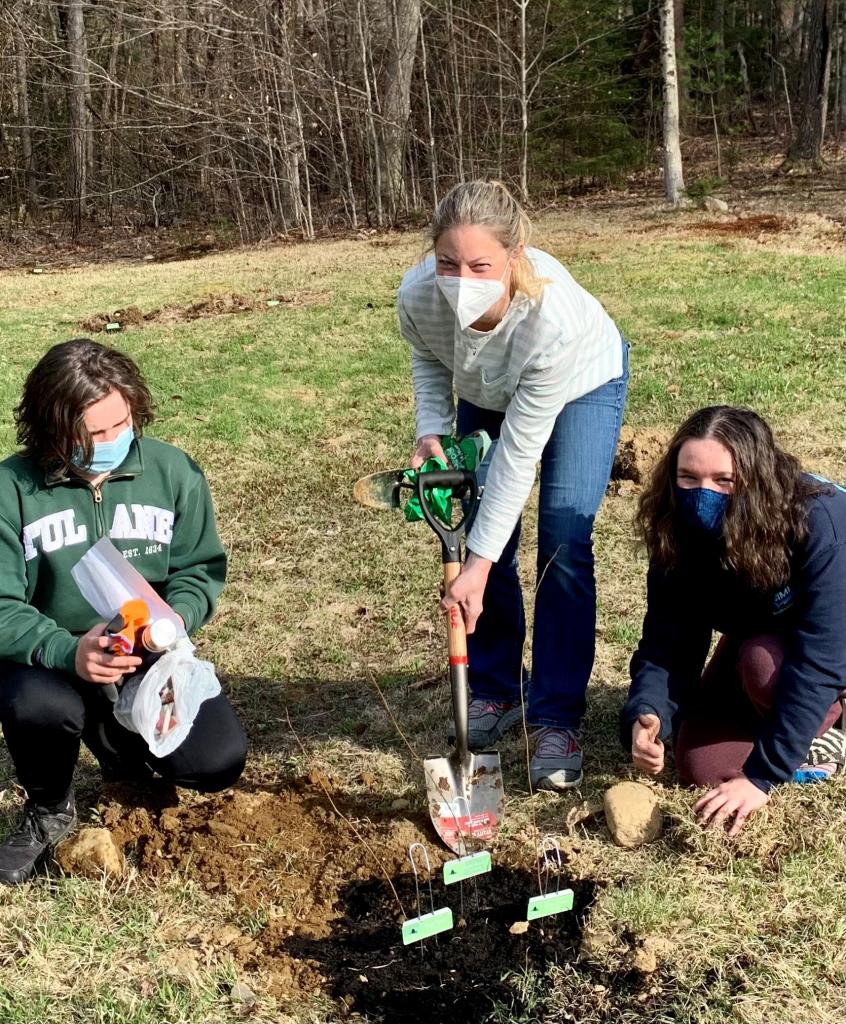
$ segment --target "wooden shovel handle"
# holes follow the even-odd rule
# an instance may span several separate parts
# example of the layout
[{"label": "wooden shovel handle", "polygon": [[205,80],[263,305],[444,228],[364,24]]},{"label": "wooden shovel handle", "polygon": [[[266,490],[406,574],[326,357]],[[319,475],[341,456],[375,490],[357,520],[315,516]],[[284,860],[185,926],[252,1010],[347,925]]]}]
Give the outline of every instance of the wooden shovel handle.
[{"label": "wooden shovel handle", "polygon": [[[450,665],[467,665],[467,646],[465,626],[461,608],[457,605],[453,605],[447,613],[448,643],[449,661]],[[450,584],[459,574],[461,570],[461,565],[458,561],[443,564],[444,582],[445,593],[449,588]]]}]

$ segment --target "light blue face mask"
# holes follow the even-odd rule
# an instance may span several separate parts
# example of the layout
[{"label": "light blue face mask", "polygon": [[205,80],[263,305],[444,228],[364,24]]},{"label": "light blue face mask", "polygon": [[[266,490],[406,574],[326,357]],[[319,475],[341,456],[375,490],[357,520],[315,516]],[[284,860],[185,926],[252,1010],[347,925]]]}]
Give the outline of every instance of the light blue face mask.
[{"label": "light blue face mask", "polygon": [[676,496],[681,514],[687,525],[712,537],[718,537],[722,530],[723,521],[731,495],[705,488],[683,488],[676,485]]},{"label": "light blue face mask", "polygon": [[113,441],[95,442],[93,446],[94,451],[91,461],[86,465],[81,463],[75,454],[73,461],[77,467],[89,473],[98,474],[109,472],[121,465],[128,455],[134,436],[134,427],[130,423]]}]

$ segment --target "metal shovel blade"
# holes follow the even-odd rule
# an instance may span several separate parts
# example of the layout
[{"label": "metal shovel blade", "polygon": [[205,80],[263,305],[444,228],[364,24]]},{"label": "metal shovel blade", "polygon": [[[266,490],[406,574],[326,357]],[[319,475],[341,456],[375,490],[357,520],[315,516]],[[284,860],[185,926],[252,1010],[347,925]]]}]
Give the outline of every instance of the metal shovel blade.
[{"label": "metal shovel blade", "polygon": [[376,473],[363,477],[356,481],[353,488],[353,496],[356,501],[364,506],[382,510],[387,510],[400,508],[400,488],[406,472],[402,469]]},{"label": "metal shovel blade", "polygon": [[468,753],[463,763],[456,752],[446,757],[425,758],[424,767],[431,820],[442,841],[455,853],[462,856],[476,851],[493,841],[497,834],[502,813],[504,794],[499,752]]}]

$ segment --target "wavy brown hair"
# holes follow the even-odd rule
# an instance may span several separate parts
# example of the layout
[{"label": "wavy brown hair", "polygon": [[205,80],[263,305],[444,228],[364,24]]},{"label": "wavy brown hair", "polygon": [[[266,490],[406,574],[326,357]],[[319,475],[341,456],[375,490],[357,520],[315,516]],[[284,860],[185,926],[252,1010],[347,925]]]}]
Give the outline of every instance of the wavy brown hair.
[{"label": "wavy brown hair", "polygon": [[803,473],[798,460],[778,447],[768,424],[749,408],[713,405],[696,411],[678,428],[662,458],[656,463],[648,486],[640,496],[634,527],[652,562],[669,569],[678,564],[678,524],[675,486],[679,451],[685,442],[692,439],[714,439],[726,447],[733,457],[735,481],[722,526],[723,564],[737,573],[756,589],[772,592],[789,580],[791,547],[806,538],[806,498],[825,489]]},{"label": "wavy brown hair", "polygon": [[93,454],[93,445],[84,424],[84,413],[89,406],[115,390],[123,396],[131,411],[133,428],[138,436],[154,417],[153,400],[142,374],[132,359],[118,351],[86,338],[78,338],[55,345],[42,357],[26,378],[21,400],[14,413],[21,455],[32,459],[45,469],[68,472],[75,454],[81,455],[81,461],[89,462]]}]

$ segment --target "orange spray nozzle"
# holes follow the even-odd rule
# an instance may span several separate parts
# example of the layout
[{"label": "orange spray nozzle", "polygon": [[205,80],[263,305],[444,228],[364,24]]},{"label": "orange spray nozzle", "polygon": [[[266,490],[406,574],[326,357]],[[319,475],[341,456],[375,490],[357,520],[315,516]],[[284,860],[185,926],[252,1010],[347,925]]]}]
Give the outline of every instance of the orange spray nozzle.
[{"label": "orange spray nozzle", "polygon": [[122,604],[118,612],[107,626],[106,631],[111,641],[109,649],[113,654],[131,654],[135,646],[137,633],[150,622],[150,612],[147,603],[142,599],[132,599]]}]

